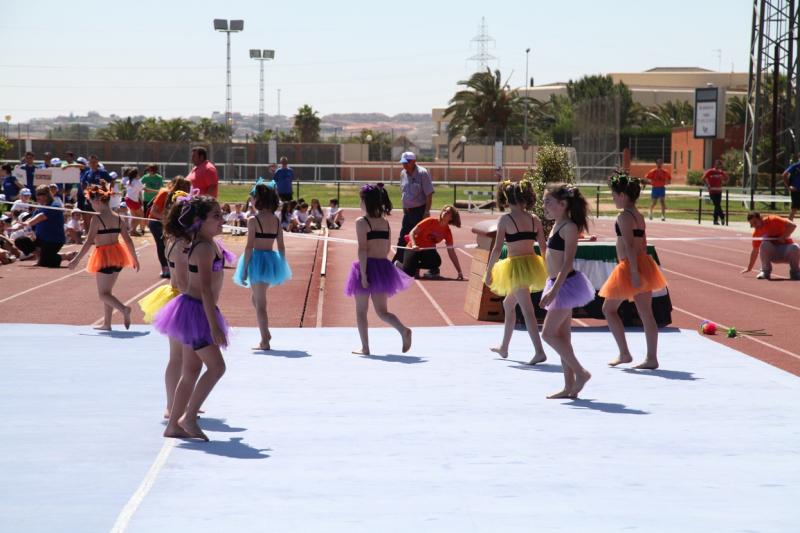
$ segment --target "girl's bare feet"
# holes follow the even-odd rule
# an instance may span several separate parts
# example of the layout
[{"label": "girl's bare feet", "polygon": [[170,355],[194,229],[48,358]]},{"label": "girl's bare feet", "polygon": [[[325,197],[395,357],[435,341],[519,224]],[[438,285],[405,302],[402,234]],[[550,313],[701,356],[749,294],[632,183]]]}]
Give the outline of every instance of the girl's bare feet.
[{"label": "girl's bare feet", "polygon": [[570,394],[566,389],[547,396],[547,399],[565,399],[570,398]]},{"label": "girl's bare feet", "polygon": [[402,345],[402,353],[408,352],[411,346],[412,340],[412,330],[407,327],[405,331],[402,335],[403,344]]},{"label": "girl's bare feet", "polygon": [[130,327],[131,323],[131,307],[127,306],[126,305],[123,311],[124,326],[127,331]]},{"label": "girl's bare feet", "polygon": [[103,324],[103,325],[96,326],[93,328],[94,330],[105,331],[111,331],[112,329],[110,325]]},{"label": "girl's bare feet", "polygon": [[187,433],[188,433],[190,438],[198,438],[208,442],[209,439],[202,430],[197,423],[196,418],[188,418],[185,413],[178,421],[178,425]]},{"label": "girl's bare feet", "polygon": [[507,349],[504,349],[500,347],[493,347],[489,349],[491,350],[490,351],[494,352],[501,356],[504,359],[508,357],[508,353]]},{"label": "girl's bare feet", "polygon": [[537,354],[530,360],[528,364],[531,365],[535,365],[539,363],[545,362],[547,358],[545,353],[541,353],[543,354]]},{"label": "girl's bare feet", "polygon": [[641,369],[654,370],[658,368],[659,364],[657,360],[646,359],[645,361],[633,367],[635,369]]},{"label": "girl's bare feet", "polygon": [[369,349],[361,348],[363,349],[355,350],[351,351],[352,354],[359,355],[370,355],[370,353]]},{"label": "girl's bare feet", "polygon": [[576,374],[575,379],[574,385],[570,394],[570,398],[577,399],[578,395],[584,387],[587,382],[591,379],[591,375],[588,371],[583,374]]},{"label": "girl's bare feet", "polygon": [[164,437],[169,438],[191,438],[191,435],[178,425],[176,424],[174,425],[168,425],[163,434]]},{"label": "girl's bare feet", "polygon": [[617,359],[614,360],[608,363],[610,367],[614,367],[623,364],[631,363],[633,361],[632,357],[628,354],[620,354]]}]

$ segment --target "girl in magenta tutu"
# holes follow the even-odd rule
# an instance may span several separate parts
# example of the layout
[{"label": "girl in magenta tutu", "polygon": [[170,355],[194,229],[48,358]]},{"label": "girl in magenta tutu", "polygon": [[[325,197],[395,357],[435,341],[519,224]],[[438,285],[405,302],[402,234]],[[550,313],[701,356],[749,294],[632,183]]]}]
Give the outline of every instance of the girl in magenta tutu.
[{"label": "girl in magenta tutu", "polygon": [[576,358],[571,342],[571,330],[572,308],[582,307],[593,301],[595,294],[594,288],[584,274],[572,268],[577,250],[579,232],[588,231],[588,204],[578,188],[570,185],[557,185],[550,188],[544,196],[543,204],[545,212],[549,218],[555,221],[547,243],[546,262],[548,277],[539,306],[547,310],[542,333],[543,339],[560,354],[565,383],[564,389],[547,397],[552,399],[565,398],[576,398],[591,375]]},{"label": "girl in magenta tutu", "polygon": [[[221,234],[224,223],[221,209],[216,200],[209,196],[198,196],[181,203],[178,222],[193,239],[187,254],[187,265],[188,275],[186,292],[169,301],[156,316],[153,323],[157,330],[180,341],[183,346],[182,371],[175,393],[167,427],[164,433],[164,437],[208,439],[196,422],[199,409],[226,369],[220,348],[227,345],[228,327],[217,306],[223,280],[224,255],[214,241],[214,237]],[[198,380],[203,363],[207,369]]]},{"label": "girl in magenta tutu", "polygon": [[360,192],[361,208],[364,215],[356,220],[356,229],[358,241],[358,261],[353,263],[345,288],[345,295],[355,297],[358,329],[362,345],[361,349],[353,351],[354,354],[369,355],[368,328],[367,315],[370,297],[378,317],[399,331],[402,338],[402,350],[405,354],[411,347],[412,331],[403,325],[399,319],[387,310],[387,301],[389,297],[409,287],[414,280],[395,266],[387,257],[390,250],[390,226],[383,216],[391,212],[392,206],[387,193],[381,184],[376,185],[365,185]]},{"label": "girl in magenta tutu", "polygon": [[[244,254],[240,257],[233,280],[238,285],[252,288],[252,302],[256,310],[256,316],[262,340],[254,350],[270,350],[271,336],[268,325],[267,302],[267,290],[269,286],[279,285],[291,278],[291,271],[285,257],[285,248],[280,220],[275,213],[278,208],[279,199],[274,181],[266,182],[261,177],[250,193],[257,211],[256,215],[250,218],[247,223],[247,242]],[[278,251],[272,250],[277,243]]]}]

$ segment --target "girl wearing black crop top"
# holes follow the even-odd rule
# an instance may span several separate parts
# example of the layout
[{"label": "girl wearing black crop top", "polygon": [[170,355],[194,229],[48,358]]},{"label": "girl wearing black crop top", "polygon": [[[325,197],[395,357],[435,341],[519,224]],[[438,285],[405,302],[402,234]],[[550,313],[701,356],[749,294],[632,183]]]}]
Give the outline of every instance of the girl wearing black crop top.
[{"label": "girl wearing black crop top", "polygon": [[549,188],[544,197],[543,204],[547,217],[555,221],[548,243],[546,258],[548,278],[539,306],[547,310],[542,333],[544,340],[560,354],[564,379],[564,389],[547,397],[553,399],[576,398],[591,376],[576,358],[571,342],[571,321],[573,308],[583,307],[595,299],[595,291],[591,283],[583,273],[574,270],[573,265],[577,250],[579,233],[588,230],[588,205],[578,188],[570,185],[557,185]]},{"label": "girl wearing black crop top", "polygon": [[[528,213],[535,203],[536,196],[531,183],[527,179],[520,182],[503,182],[498,189],[497,201],[500,208],[510,207],[510,213],[501,216],[497,224],[497,232],[493,248],[488,261],[485,283],[494,293],[504,297],[503,303],[504,313],[504,331],[501,345],[490,349],[505,359],[508,355],[508,348],[516,321],[516,306],[520,305],[528,333],[535,349],[533,361],[538,362],[547,360],[539,333],[531,294],[542,290],[546,280],[546,271],[542,257],[535,253],[534,244],[538,241],[540,251],[546,250],[541,222],[537,217]],[[507,258],[498,261],[505,243],[507,250]]]},{"label": "girl wearing black crop top", "polygon": [[666,287],[666,281],[655,261],[647,253],[645,219],[635,206],[641,190],[639,180],[624,174],[616,174],[609,180],[613,199],[617,208],[621,209],[615,224],[618,263],[600,290],[599,295],[606,299],[603,306],[603,311],[619,349],[619,357],[608,364],[615,366],[633,361],[626,339],[624,325],[618,313],[619,307],[623,301],[634,301],[644,328],[647,344],[647,353],[645,361],[633,367],[640,369],[656,369],[659,365],[657,354],[658,328],[652,312],[652,292]]},{"label": "girl wearing black crop top", "polygon": [[412,333],[396,316],[388,311],[388,297],[408,288],[414,280],[395,266],[387,257],[390,250],[390,227],[383,215],[391,211],[391,201],[381,184],[377,186],[369,185],[362,187],[360,194],[362,211],[364,215],[356,220],[356,228],[358,243],[358,260],[353,263],[345,287],[345,295],[355,297],[358,332],[361,340],[361,348],[352,352],[358,355],[366,355],[370,353],[369,347],[367,314],[370,299],[379,318],[393,327],[400,333],[402,340],[402,352],[410,350]]},{"label": "girl wearing black crop top", "polygon": [[[275,181],[267,182],[261,178],[251,190],[251,194],[257,213],[247,221],[247,242],[244,254],[240,257],[233,279],[235,283],[243,287],[250,287],[252,291],[252,302],[256,310],[256,316],[261,336],[260,344],[253,349],[257,350],[270,350],[271,335],[268,325],[267,287],[279,285],[291,278],[291,270],[285,258],[285,249],[282,229],[279,218],[275,214],[278,208],[279,198],[275,188]],[[278,251],[273,249],[277,242]]]},{"label": "girl wearing black crop top", "polygon": [[[85,270],[96,274],[98,295],[104,307],[103,323],[94,329],[110,331],[112,314],[115,309],[122,314],[125,328],[129,330],[131,308],[125,305],[111,293],[122,268],[131,267],[138,271],[139,264],[135,248],[128,231],[127,224],[122,217],[112,212],[109,203],[111,196],[111,191],[107,183],[101,180],[100,184],[88,187],[84,193],[97,215],[91,217],[87,238],[79,252],[67,267],[73,271],[90,247],[94,246]],[[121,234],[124,241],[124,245],[118,241]]]}]

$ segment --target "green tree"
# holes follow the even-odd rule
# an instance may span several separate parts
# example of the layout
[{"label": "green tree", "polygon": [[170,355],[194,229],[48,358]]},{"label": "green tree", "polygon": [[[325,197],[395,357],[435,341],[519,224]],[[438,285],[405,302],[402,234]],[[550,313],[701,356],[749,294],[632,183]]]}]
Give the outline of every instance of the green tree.
[{"label": "green tree", "polygon": [[300,142],[305,143],[313,143],[320,142],[320,126],[321,120],[318,116],[318,113],[310,106],[306,104],[299,108],[294,120],[294,128],[297,132]]},{"label": "green tree", "polygon": [[522,136],[521,126],[524,116],[526,99],[531,107],[535,107],[535,100],[522,97],[515,91],[509,89],[507,83],[503,83],[499,69],[492,72],[489,68],[484,72],[476,72],[467,80],[458,81],[458,84],[466,88],[457,92],[450,100],[445,114],[449,119],[448,135],[450,141],[459,136],[465,135],[468,141],[491,144],[498,140],[506,140],[510,142],[518,142]]},{"label": "green tree", "polygon": [[141,121],[135,121],[130,117],[123,119],[117,119],[112,121],[106,126],[97,131],[97,138],[105,140],[120,140],[129,141],[138,140],[140,137],[139,133],[142,123]]}]

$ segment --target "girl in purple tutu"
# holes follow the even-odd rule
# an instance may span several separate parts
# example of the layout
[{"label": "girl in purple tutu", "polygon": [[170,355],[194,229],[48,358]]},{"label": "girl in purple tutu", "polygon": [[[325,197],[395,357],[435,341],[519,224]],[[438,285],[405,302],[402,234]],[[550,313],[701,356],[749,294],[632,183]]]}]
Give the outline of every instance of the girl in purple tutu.
[{"label": "girl in purple tutu", "polygon": [[570,185],[557,185],[548,189],[543,200],[544,210],[548,217],[555,221],[547,243],[546,262],[548,277],[539,305],[547,311],[541,337],[560,354],[565,383],[563,390],[548,396],[549,399],[576,398],[591,376],[576,358],[571,342],[572,308],[585,306],[595,298],[594,288],[584,274],[572,268],[577,250],[579,232],[588,231],[588,204],[578,188]]},{"label": "girl in purple tutu", "polygon": [[[186,291],[168,302],[156,316],[153,323],[157,330],[180,341],[183,346],[182,371],[174,396],[168,424],[164,433],[164,437],[208,439],[196,422],[199,409],[226,369],[220,348],[227,345],[228,327],[217,306],[223,279],[224,255],[214,241],[214,237],[221,234],[224,222],[221,209],[216,200],[209,196],[197,196],[180,204],[181,213],[177,220],[193,240],[187,254],[187,267],[188,273]],[[207,369],[198,380],[203,363]]]},{"label": "girl in purple tutu", "polygon": [[408,288],[414,280],[395,266],[387,257],[390,250],[390,226],[383,216],[391,212],[392,206],[383,184],[365,185],[360,192],[361,208],[364,215],[356,220],[356,228],[358,243],[358,261],[353,263],[345,288],[345,295],[355,297],[356,303],[357,325],[362,345],[360,350],[353,350],[354,354],[369,355],[368,328],[367,314],[370,297],[378,317],[393,327],[401,334],[403,354],[410,349],[412,333],[396,316],[388,311],[387,306],[388,297]]}]

